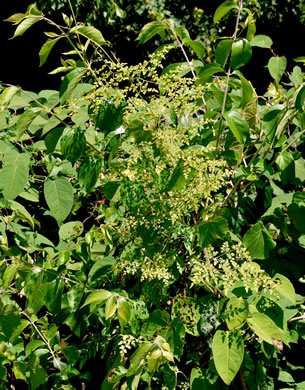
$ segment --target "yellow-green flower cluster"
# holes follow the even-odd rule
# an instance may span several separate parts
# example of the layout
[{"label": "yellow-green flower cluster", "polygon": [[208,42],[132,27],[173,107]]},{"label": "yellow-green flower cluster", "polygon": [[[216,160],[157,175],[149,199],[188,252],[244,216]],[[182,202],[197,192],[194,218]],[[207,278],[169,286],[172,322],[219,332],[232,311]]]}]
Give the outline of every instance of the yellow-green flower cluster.
[{"label": "yellow-green flower cluster", "polygon": [[263,291],[274,291],[276,286],[276,282],[262,270],[258,264],[252,261],[251,257],[241,243],[230,247],[227,241],[221,247],[220,253],[216,251],[210,246],[204,250],[204,254],[192,258],[189,262],[191,269],[190,276],[191,286],[206,286],[213,289],[216,288],[217,291],[223,291],[224,295],[227,295],[237,281],[241,281],[246,291],[250,290],[257,293]]}]

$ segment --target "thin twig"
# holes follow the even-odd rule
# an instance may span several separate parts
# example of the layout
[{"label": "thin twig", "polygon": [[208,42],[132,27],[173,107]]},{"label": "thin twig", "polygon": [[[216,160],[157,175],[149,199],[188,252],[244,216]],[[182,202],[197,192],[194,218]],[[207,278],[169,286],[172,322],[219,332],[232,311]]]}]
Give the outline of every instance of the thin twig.
[{"label": "thin twig", "polygon": [[[220,143],[221,132],[224,115],[227,98],[228,93],[229,81],[231,74],[231,64],[230,66],[231,60],[231,55],[230,53],[229,66],[226,77],[226,82],[222,106],[220,117],[218,130],[216,144],[216,155],[217,155],[219,151]],[[240,0],[238,11],[238,15],[237,15],[235,28],[234,33],[232,37],[232,46],[236,40],[237,36],[238,27],[240,19],[241,12],[243,5],[243,0]]]}]

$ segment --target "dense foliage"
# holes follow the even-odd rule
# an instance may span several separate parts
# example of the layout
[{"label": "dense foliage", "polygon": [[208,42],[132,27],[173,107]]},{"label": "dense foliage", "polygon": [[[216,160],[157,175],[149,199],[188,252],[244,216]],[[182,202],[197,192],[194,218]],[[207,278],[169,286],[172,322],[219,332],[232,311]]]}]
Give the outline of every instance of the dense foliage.
[{"label": "dense foliage", "polygon": [[[305,195],[303,190],[305,179],[305,86],[302,68],[305,58],[297,58],[298,66],[287,70],[287,59],[274,53],[271,37],[256,34],[254,14],[240,2],[227,1],[218,7],[214,16],[215,25],[234,11],[236,26],[232,36],[219,39],[213,64],[204,61],[204,45],[170,19],[157,20],[145,25],[137,38],[141,45],[156,36],[169,37],[171,42],[161,46],[141,63],[130,65],[118,61],[100,31],[76,21],[75,14],[63,15],[63,25],[56,24],[32,5],[25,14],[14,14],[8,21],[17,25],[14,37],[20,36],[36,22],[44,21],[58,30],[45,33],[49,37],[39,52],[41,66],[58,40],[66,39],[72,47],[54,73],[64,73],[60,90],[44,90],[37,94],[3,83],[0,98],[0,208],[0,284],[0,381],[2,388],[61,389],[226,389],[244,389],[305,388],[304,361],[296,357],[305,345],[304,311]],[[269,51],[270,86],[264,96],[259,96],[240,70],[251,59],[253,46]],[[163,66],[172,50],[182,57],[181,62]]]}]

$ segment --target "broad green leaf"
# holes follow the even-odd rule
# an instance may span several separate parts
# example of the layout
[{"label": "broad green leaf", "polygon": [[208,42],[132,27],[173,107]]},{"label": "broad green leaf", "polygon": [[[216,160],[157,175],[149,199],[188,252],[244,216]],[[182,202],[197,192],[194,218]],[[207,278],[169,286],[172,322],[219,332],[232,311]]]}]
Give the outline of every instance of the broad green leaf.
[{"label": "broad green leaf", "polygon": [[97,290],[89,294],[86,299],[83,305],[81,306],[83,307],[85,306],[94,303],[92,304],[102,303],[106,300],[112,296],[112,293],[109,291],[101,289],[102,290]]},{"label": "broad green leaf", "polygon": [[110,256],[106,257],[103,257],[96,261],[96,262],[92,267],[88,275],[88,283],[90,286],[102,280],[112,269],[115,263],[115,261],[114,257]]},{"label": "broad green leaf", "polygon": [[241,107],[244,108],[245,108],[247,104],[251,103],[254,100],[252,99],[256,99],[256,94],[254,89],[251,83],[244,77],[240,71],[237,70],[233,73],[236,74],[238,76],[241,82],[242,88],[242,96]]},{"label": "broad green leaf", "polygon": [[261,221],[260,221],[254,225],[248,230],[243,239],[243,243],[249,252],[252,258],[257,259],[264,259],[268,258],[270,250],[275,248],[276,244],[272,237]]},{"label": "broad green leaf", "polygon": [[301,205],[298,205],[294,203],[292,203],[288,208],[288,214],[289,216],[292,220],[296,229],[303,234],[305,234],[305,226],[304,222],[305,214],[305,207]]},{"label": "broad green leaf", "polygon": [[138,37],[137,36],[137,40],[139,40],[139,44],[143,44],[145,43],[156,35],[164,31],[169,28],[165,22],[154,21],[145,25],[142,29]]},{"label": "broad green leaf", "polygon": [[219,44],[217,45],[215,53],[215,58],[217,63],[224,67],[230,54],[232,47],[233,41],[230,39],[224,39],[226,40],[221,40]]},{"label": "broad green leaf", "polygon": [[118,300],[118,308],[117,312],[119,320],[123,320],[124,323],[128,323],[128,320],[129,322],[131,316],[130,305],[126,299],[122,297],[121,296]]},{"label": "broad green leaf", "polygon": [[72,209],[74,196],[73,192],[73,188],[70,182],[66,178],[62,177],[57,177],[55,180],[47,179],[44,184],[44,195],[48,206],[50,210],[52,215],[57,221],[60,226],[65,219],[66,219]]},{"label": "broad green leaf", "polygon": [[305,95],[305,85],[303,85],[298,91],[295,100],[295,106],[300,113],[303,113],[305,108],[304,109]]},{"label": "broad green leaf", "polygon": [[272,345],[273,345],[273,339],[282,341],[284,336],[284,332],[279,328],[276,325],[268,316],[262,313],[256,312],[252,316],[252,317],[247,319],[248,324],[254,333],[264,341]]},{"label": "broad green leaf", "polygon": [[8,106],[11,100],[20,89],[19,88],[15,86],[10,86],[12,87],[8,87],[3,90],[0,97],[0,107],[4,109],[5,108]]},{"label": "broad green leaf", "polygon": [[271,57],[269,61],[267,66],[271,76],[272,76],[277,84],[279,83],[286,69],[287,63],[286,57],[282,56],[283,57]]},{"label": "broad green leaf", "polygon": [[15,31],[14,35],[11,39],[15,38],[22,35],[33,25],[42,19],[41,17],[37,16],[27,16],[18,26]]},{"label": "broad green leaf", "polygon": [[238,6],[236,2],[232,1],[226,1],[220,5],[216,10],[214,14],[213,21],[215,24],[223,18],[230,10],[234,9],[238,9]]},{"label": "broad green leaf", "polygon": [[294,159],[291,153],[287,151],[284,152],[279,154],[278,155],[275,161],[278,167],[281,171],[285,170],[288,166],[294,162]]},{"label": "broad green leaf", "polygon": [[2,188],[4,197],[9,200],[11,200],[15,198],[23,191],[28,180],[30,159],[28,154],[23,153],[19,153],[13,150],[8,150],[4,155],[4,163],[2,168],[0,171],[0,188]]},{"label": "broad green leaf", "polygon": [[79,310],[80,304],[82,300],[84,293],[84,287],[80,284],[77,284],[72,287],[72,289],[71,287],[67,293],[67,298],[69,307],[71,314],[74,313],[75,313]]},{"label": "broad green leaf", "polygon": [[38,269],[33,269],[31,273],[29,273],[25,281],[24,286],[24,293],[27,299],[27,308],[31,309],[36,314],[41,308],[44,304],[44,272]]},{"label": "broad green leaf", "polygon": [[84,36],[89,39],[95,43],[100,46],[107,44],[102,34],[99,30],[92,26],[77,26],[72,29],[71,32],[75,32]]},{"label": "broad green leaf", "polygon": [[224,69],[217,64],[207,64],[200,69],[198,77],[199,78],[196,83],[199,84],[204,84],[210,79],[213,74],[218,73],[224,73]]},{"label": "broad green leaf", "polygon": [[295,178],[300,180],[303,183],[305,180],[305,161],[302,157],[295,161],[294,160],[295,170]]},{"label": "broad green leaf", "polygon": [[87,192],[88,192],[92,189],[93,189],[98,179],[101,172],[102,164],[102,160],[97,156],[93,158],[91,158],[87,155],[80,165],[77,171],[78,177],[79,182],[84,186]]},{"label": "broad green leaf", "polygon": [[141,333],[145,335],[152,336],[160,330],[160,329],[169,327],[170,325],[170,317],[168,313],[166,311],[162,310],[154,310],[149,316],[149,317],[145,322],[141,331]]},{"label": "broad green leaf", "polygon": [[48,39],[44,45],[41,48],[39,52],[40,62],[40,66],[42,66],[46,61],[52,49],[56,43],[62,37],[57,37],[59,38],[52,39]]},{"label": "broad green leaf", "polygon": [[28,222],[32,229],[34,230],[34,221],[31,215],[23,205],[15,201],[11,201],[10,204],[13,210],[16,217],[19,218],[24,221]]},{"label": "broad green leaf", "polygon": [[21,13],[17,13],[10,16],[10,17],[4,20],[4,21],[9,22],[15,24],[19,24],[26,16],[26,14]]},{"label": "broad green leaf", "polygon": [[112,317],[115,313],[118,307],[117,300],[116,296],[113,295],[107,299],[105,306],[105,318],[106,320]]},{"label": "broad green leaf", "polygon": [[18,269],[20,265],[19,263],[13,263],[9,265],[8,265],[5,270],[2,276],[2,282],[3,290],[7,290],[10,285],[15,277]]},{"label": "broad green leaf", "polygon": [[72,221],[61,225],[61,226],[58,232],[60,239],[70,241],[81,235],[83,231],[84,227],[82,222],[78,221]]},{"label": "broad green leaf", "polygon": [[64,287],[64,282],[61,278],[57,278],[52,281],[44,284],[43,288],[44,292],[44,301],[45,305],[50,312],[54,315],[58,313],[60,311]]},{"label": "broad green leaf", "polygon": [[224,312],[224,317],[229,330],[231,330],[238,327],[243,324],[243,323],[246,319],[248,316],[248,311],[249,313],[247,300],[244,299],[240,297],[234,297],[229,300],[229,301],[226,306],[226,308]]},{"label": "broad green leaf", "polygon": [[198,228],[198,236],[199,244],[202,248],[206,248],[206,247],[214,242],[218,239],[224,239],[225,235],[228,230],[228,226],[227,222],[224,218],[220,217],[215,217],[202,222],[201,222]]},{"label": "broad green leaf", "polygon": [[192,40],[187,38],[183,40],[184,45],[189,46],[196,54],[199,59],[202,60],[203,57],[205,52],[205,49],[202,43],[203,42]]},{"label": "broad green leaf", "polygon": [[247,121],[243,118],[239,112],[234,109],[224,114],[224,116],[229,127],[232,132],[240,144],[244,144],[247,139],[249,136],[249,126]]},{"label": "broad green leaf", "polygon": [[21,323],[20,312],[19,314],[18,310],[16,306],[11,304],[7,304],[2,308],[1,309],[0,322],[0,326],[1,332],[6,338],[8,340],[10,339],[14,332]]},{"label": "broad green leaf", "polygon": [[235,41],[234,41],[232,45],[231,62],[231,66],[233,70],[237,69],[247,64],[250,59],[252,55],[252,49],[250,44],[248,40],[244,38],[240,38]]},{"label": "broad green leaf", "polygon": [[[42,132],[42,136],[46,135],[49,131],[55,128],[58,124],[64,125],[63,121],[68,117],[69,111],[68,109],[60,109],[60,111],[58,112],[56,112],[56,117],[54,116],[51,117],[48,122],[44,127]],[[59,129],[63,129],[63,127],[59,127]]]},{"label": "broad green leaf", "polygon": [[21,361],[15,361],[13,364],[13,372],[17,380],[21,380],[26,382],[27,381],[26,374],[26,365]]},{"label": "broad green leaf", "polygon": [[61,105],[65,104],[78,84],[81,80],[87,71],[86,69],[78,68],[73,70],[65,76],[61,84],[60,89],[60,103]]},{"label": "broad green leaf", "polygon": [[250,42],[251,46],[254,46],[262,48],[268,48],[270,49],[273,43],[272,39],[268,36],[264,35],[256,35]]},{"label": "broad green leaf", "polygon": [[63,133],[64,129],[64,127],[60,127],[53,129],[53,131],[52,131],[46,135],[45,139],[45,143],[47,150],[48,153],[53,153],[56,148],[58,142],[60,138]]},{"label": "broad green leaf", "polygon": [[169,365],[165,365],[163,369],[163,375],[165,384],[168,390],[175,390],[177,385],[177,373],[175,369],[171,369],[171,366]]},{"label": "broad green leaf", "polygon": [[123,123],[123,119],[125,104],[124,102],[120,103],[117,107],[110,99],[106,99],[100,104],[98,113],[95,118],[96,127],[103,131],[107,134],[112,131],[120,127]]},{"label": "broad green leaf", "polygon": [[175,191],[179,191],[183,189],[187,183],[187,181],[184,176],[183,173],[183,167],[182,169],[179,165],[180,165],[178,162],[178,166],[175,168],[171,176],[170,177],[168,182],[163,190],[163,192]]},{"label": "broad green leaf", "polygon": [[244,344],[243,339],[239,331],[227,331],[217,330],[213,338],[212,351],[213,353],[214,363],[218,373],[225,384],[230,385],[230,384],[238,372],[243,361],[244,355]]},{"label": "broad green leaf", "polygon": [[78,160],[85,154],[86,150],[86,139],[83,131],[79,128],[75,129],[76,128],[66,128],[61,139],[61,151],[64,157],[74,165],[76,162]]},{"label": "broad green leaf", "polygon": [[27,358],[31,353],[33,351],[34,351],[45,344],[44,343],[42,340],[31,340],[26,346],[25,350],[25,354]]},{"label": "broad green leaf", "polygon": [[16,126],[17,138],[17,140],[19,140],[23,134],[28,128],[32,122],[40,112],[42,110],[35,108],[33,109],[29,109],[24,112],[18,119]]},{"label": "broad green leaf", "polygon": [[138,370],[140,366],[143,366],[146,357],[153,347],[154,343],[149,343],[145,342],[141,344],[140,345],[139,347],[130,358],[130,365],[127,373],[127,377],[133,374]]}]

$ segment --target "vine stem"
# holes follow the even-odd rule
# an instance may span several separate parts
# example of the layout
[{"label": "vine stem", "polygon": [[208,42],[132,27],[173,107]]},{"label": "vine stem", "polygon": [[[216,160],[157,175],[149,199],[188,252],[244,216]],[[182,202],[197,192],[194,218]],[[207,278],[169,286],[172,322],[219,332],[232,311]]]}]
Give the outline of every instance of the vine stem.
[{"label": "vine stem", "polygon": [[[186,52],[184,48],[183,44],[180,40],[175,31],[168,21],[166,20],[162,21],[165,22],[173,34],[182,52],[191,71],[192,75],[195,80],[197,80],[197,77],[194,71],[194,69],[192,61],[190,61]],[[203,94],[202,93],[201,97],[205,107],[205,110],[207,110],[207,105]]]},{"label": "vine stem", "polygon": [[[229,81],[231,74],[231,66],[230,64],[226,75],[226,83],[224,93],[224,95],[220,117],[218,130],[216,144],[216,157],[219,151],[220,145],[221,130],[224,116],[224,115],[228,92],[229,86]],[[241,12],[243,7],[243,0],[240,0],[236,21],[234,33],[232,37],[232,46],[235,41],[236,41]],[[230,63],[231,61],[231,53],[230,55]]]},{"label": "vine stem", "polygon": [[60,368],[60,365],[57,358],[56,357],[53,350],[52,349],[49,342],[48,341],[41,332],[35,323],[36,322],[33,322],[29,315],[23,311],[20,313],[23,314],[29,321],[35,330],[41,338],[49,350],[51,355],[54,360],[55,364],[58,367],[56,368]]}]

